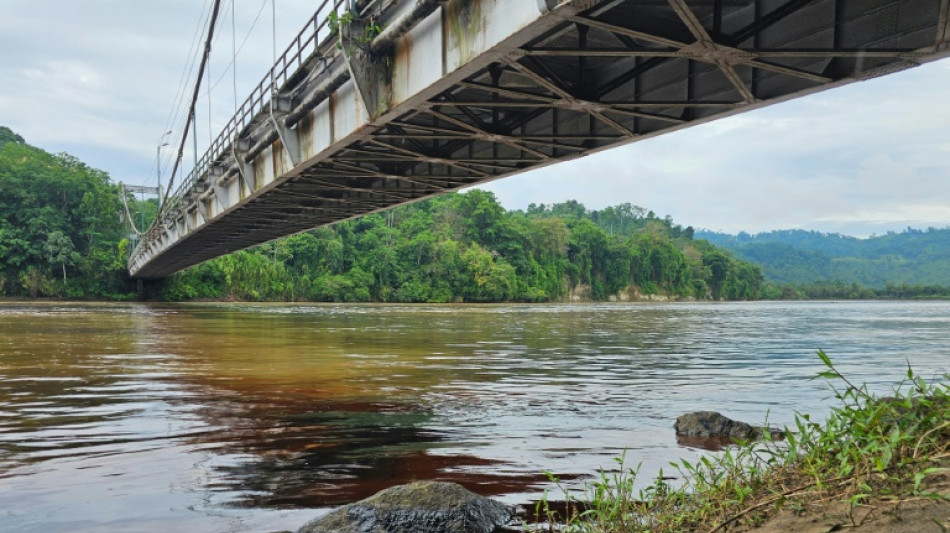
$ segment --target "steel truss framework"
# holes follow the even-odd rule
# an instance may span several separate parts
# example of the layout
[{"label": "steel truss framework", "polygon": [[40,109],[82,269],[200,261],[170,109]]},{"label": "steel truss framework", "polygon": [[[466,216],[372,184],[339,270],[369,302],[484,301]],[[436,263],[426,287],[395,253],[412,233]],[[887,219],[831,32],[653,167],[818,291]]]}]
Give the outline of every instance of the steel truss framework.
[{"label": "steel truss framework", "polygon": [[[158,278],[216,256],[286,235],[645,138],[833,86],[901,70],[948,54],[948,0],[614,0],[574,2],[550,13],[547,28],[424,100],[413,102],[409,110],[368,127],[358,139],[309,164],[296,168],[282,179],[248,197],[242,205],[207,223],[172,245],[133,275]],[[595,176],[577,177],[580,186]]]}]

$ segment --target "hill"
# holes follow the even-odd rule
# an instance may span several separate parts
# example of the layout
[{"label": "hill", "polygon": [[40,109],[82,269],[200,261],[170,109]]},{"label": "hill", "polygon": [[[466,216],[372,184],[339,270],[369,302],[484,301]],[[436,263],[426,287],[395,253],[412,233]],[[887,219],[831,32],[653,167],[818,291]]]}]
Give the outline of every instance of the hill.
[{"label": "hill", "polygon": [[696,231],[696,237],[731,251],[738,257],[761,266],[767,280],[778,283],[807,284],[821,281],[838,280],[874,288],[882,288],[888,285],[931,285],[950,286],[950,228],[921,230],[909,228],[902,232],[861,239],[843,235],[801,230],[783,230],[752,235],[745,233],[734,235],[705,231]]}]

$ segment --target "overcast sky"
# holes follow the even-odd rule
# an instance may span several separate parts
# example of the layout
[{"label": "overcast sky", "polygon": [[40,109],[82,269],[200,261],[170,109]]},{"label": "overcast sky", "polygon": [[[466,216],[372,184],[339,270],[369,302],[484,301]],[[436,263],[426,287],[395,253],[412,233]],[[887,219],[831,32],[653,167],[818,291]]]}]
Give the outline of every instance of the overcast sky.
[{"label": "overcast sky", "polygon": [[[693,227],[733,232],[801,228],[865,236],[908,227],[950,227],[950,59],[889,76],[859,83],[494,182],[488,186],[508,209],[575,199],[594,209],[629,201]],[[190,96],[192,79],[180,83],[207,9],[208,0],[164,0],[158,3],[121,0],[2,0],[0,12],[0,123],[25,137],[29,143],[52,152],[65,151],[127,183],[155,184],[157,147],[164,131],[174,130],[168,138],[176,147],[184,122],[174,111],[183,91]],[[276,0],[276,22],[272,16],[272,0],[234,0],[234,28],[232,35],[231,0],[225,0],[210,68],[212,93],[199,101],[198,126],[199,151],[216,134],[234,109],[234,83],[231,72],[232,40],[241,48],[237,62],[237,94],[241,101],[271,66],[275,25],[277,46],[282,51],[312,13],[313,0]],[[175,150],[162,149],[164,177]],[[191,167],[191,140],[184,161]]]}]

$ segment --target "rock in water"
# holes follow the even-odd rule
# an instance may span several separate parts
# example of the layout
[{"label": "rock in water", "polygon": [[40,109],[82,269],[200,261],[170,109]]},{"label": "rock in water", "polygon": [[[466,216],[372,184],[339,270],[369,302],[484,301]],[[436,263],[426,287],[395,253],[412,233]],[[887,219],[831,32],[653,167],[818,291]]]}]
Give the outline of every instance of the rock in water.
[{"label": "rock in water", "polygon": [[514,508],[476,494],[455,483],[423,481],[389,488],[380,492],[369,498],[340,508],[303,526],[297,533],[489,533],[510,521],[516,514]]},{"label": "rock in water", "polygon": [[692,437],[719,437],[745,440],[751,438],[757,438],[762,430],[746,423],[730,419],[717,412],[704,411],[700,412],[689,413],[679,416],[676,420],[674,427],[677,435]]}]

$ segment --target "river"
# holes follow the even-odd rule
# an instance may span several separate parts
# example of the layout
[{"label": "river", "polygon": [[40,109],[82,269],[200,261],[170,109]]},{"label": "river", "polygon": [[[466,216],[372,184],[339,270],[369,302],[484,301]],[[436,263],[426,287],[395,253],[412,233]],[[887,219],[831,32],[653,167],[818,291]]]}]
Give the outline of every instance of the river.
[{"label": "river", "polygon": [[599,305],[388,306],[203,304],[188,305],[12,303],[0,303],[0,531],[98,533],[136,531],[269,532],[294,529],[330,509],[415,478],[457,481],[478,492],[513,504],[536,500],[545,489],[558,494],[544,473],[552,472],[574,487],[625,452],[628,465],[642,464],[643,477],[653,476],[671,461],[708,452],[678,445],[671,426],[678,413],[708,409],[754,423],[790,424],[796,410],[824,416],[833,402],[827,381],[810,379],[822,369],[815,352],[821,346],[850,378],[884,394],[905,374],[908,362],[927,379],[950,373],[950,302],[779,302]]}]

